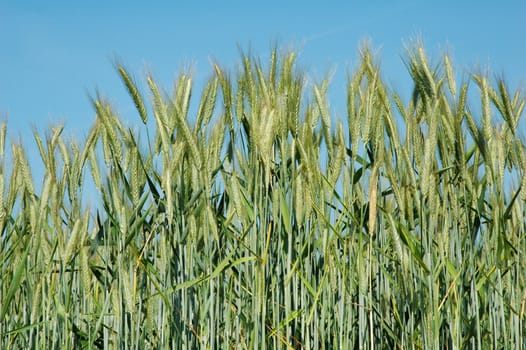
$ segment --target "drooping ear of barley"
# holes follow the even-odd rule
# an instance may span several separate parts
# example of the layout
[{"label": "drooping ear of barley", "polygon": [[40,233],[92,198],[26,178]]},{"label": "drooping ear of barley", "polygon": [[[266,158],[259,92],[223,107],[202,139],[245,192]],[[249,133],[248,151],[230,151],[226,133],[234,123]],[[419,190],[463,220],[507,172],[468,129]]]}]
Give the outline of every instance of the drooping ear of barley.
[{"label": "drooping ear of barley", "polygon": [[283,348],[292,349],[315,348],[524,348],[526,331],[524,320],[526,280],[524,275],[526,172],[525,145],[520,131],[526,99],[521,91],[511,91],[502,78],[493,83],[488,74],[471,74],[460,80],[449,55],[436,62],[427,57],[419,42],[407,52],[405,61],[414,89],[410,92],[394,92],[385,82],[380,65],[368,44],[361,49],[356,70],[349,73],[346,95],[347,117],[341,121],[332,114],[329,78],[311,86],[296,64],[297,53],[273,49],[267,62],[243,53],[237,70],[227,70],[213,62],[213,75],[205,84],[198,103],[192,103],[194,84],[191,74],[182,71],[168,93],[148,74],[144,97],[130,72],[118,63],[115,68],[139,115],[140,128],[128,129],[107,100],[98,95],[91,99],[97,118],[84,141],[66,139],[63,127],[53,128],[44,135],[33,134],[45,177],[37,180],[28,146],[15,143],[6,148],[7,125],[0,126],[0,348],[80,348],[84,349],[149,348]]}]

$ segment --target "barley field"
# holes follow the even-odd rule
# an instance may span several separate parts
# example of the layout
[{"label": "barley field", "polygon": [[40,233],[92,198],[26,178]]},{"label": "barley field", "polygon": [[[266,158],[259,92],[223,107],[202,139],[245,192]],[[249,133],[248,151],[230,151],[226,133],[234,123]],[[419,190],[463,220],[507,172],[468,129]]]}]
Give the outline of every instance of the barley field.
[{"label": "barley field", "polygon": [[[0,127],[0,349],[525,349],[526,254],[526,158],[524,136],[520,129],[526,97],[520,90],[512,91],[503,79],[477,71],[459,77],[448,54],[431,61],[420,44],[408,49],[404,62],[415,89],[405,99],[385,83],[377,56],[364,44],[354,70],[349,72],[345,98],[347,109],[334,116],[328,97],[329,78],[315,83],[297,65],[297,52],[274,49],[266,60],[243,53],[237,65],[225,67],[212,63],[210,78],[201,91],[194,91],[191,73],[182,72],[168,91],[147,74],[142,85],[122,64],[114,64],[138,116],[136,128],[126,127],[111,105],[111,99],[98,94],[91,97],[96,119],[84,140],[67,138],[63,127],[51,127],[43,134],[34,132],[34,143],[10,142],[6,122]],[[45,170],[44,178],[34,178],[27,153],[34,145]],[[95,195],[99,202],[87,202],[86,195]]]}]

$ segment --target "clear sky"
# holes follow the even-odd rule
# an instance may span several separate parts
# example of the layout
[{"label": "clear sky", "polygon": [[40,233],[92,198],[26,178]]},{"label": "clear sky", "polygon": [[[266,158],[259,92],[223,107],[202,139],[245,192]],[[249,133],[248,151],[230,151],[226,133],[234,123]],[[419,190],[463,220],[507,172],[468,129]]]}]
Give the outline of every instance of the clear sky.
[{"label": "clear sky", "polygon": [[[526,0],[476,1],[282,1],[155,1],[147,3],[142,1],[36,1],[0,0],[0,120],[7,120],[12,142],[21,136],[24,144],[30,148],[35,146],[31,137],[32,127],[44,132],[49,125],[66,124],[65,134],[84,139],[95,118],[88,96],[98,90],[111,101],[128,125],[138,125],[140,120],[112,65],[116,57],[127,66],[141,83],[146,71],[151,71],[161,85],[170,90],[173,80],[184,66],[193,66],[197,89],[211,74],[210,59],[215,59],[223,66],[235,69],[239,56],[239,48],[248,49],[265,59],[274,44],[300,49],[299,64],[315,82],[335,70],[330,99],[336,115],[345,116],[344,84],[347,72],[355,66],[359,44],[368,38],[379,51],[386,81],[403,95],[409,96],[411,87],[403,62],[404,46],[417,36],[421,37],[430,56],[436,60],[446,49],[451,53],[460,74],[488,66],[494,74],[503,74],[513,89],[526,84]],[[194,97],[200,97],[200,91],[195,91]]]}]

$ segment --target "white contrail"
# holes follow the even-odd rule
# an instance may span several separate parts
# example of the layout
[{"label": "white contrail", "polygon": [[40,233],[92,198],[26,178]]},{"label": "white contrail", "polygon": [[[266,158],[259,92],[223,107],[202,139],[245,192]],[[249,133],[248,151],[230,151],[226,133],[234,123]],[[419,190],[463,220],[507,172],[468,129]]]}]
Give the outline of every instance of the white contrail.
[{"label": "white contrail", "polygon": [[352,29],[348,26],[344,26],[332,29],[331,29],[311,35],[312,36],[305,37],[302,41],[303,46],[309,42],[321,39],[326,37],[345,32],[349,31]]}]

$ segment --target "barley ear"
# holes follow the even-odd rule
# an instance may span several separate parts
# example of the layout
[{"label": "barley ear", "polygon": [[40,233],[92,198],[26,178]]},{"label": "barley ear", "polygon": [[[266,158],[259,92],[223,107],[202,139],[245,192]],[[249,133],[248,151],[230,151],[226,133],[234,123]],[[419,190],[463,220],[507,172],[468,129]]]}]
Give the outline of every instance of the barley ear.
[{"label": "barley ear", "polygon": [[142,121],[145,125],[147,122],[147,113],[146,108],[141,95],[136,84],[125,68],[121,65],[117,63],[116,68],[121,78],[127,89],[127,91],[133,100]]}]

